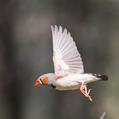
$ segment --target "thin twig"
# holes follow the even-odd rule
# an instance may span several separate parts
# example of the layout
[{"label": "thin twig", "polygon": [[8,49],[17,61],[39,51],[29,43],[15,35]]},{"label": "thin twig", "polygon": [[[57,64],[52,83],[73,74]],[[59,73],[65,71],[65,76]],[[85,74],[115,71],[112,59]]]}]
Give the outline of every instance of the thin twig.
[{"label": "thin twig", "polygon": [[103,113],[100,118],[100,119],[104,119],[105,115],[106,117],[106,112],[103,112]]}]

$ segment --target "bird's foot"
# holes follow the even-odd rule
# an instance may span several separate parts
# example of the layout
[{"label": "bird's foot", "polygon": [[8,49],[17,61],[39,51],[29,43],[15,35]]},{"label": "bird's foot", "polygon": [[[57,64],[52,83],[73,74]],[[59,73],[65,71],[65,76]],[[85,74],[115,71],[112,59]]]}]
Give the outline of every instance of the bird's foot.
[{"label": "bird's foot", "polygon": [[92,99],[91,96],[89,95],[91,90],[90,88],[88,91],[86,85],[82,84],[81,83],[80,90],[85,97],[87,97],[92,103]]}]

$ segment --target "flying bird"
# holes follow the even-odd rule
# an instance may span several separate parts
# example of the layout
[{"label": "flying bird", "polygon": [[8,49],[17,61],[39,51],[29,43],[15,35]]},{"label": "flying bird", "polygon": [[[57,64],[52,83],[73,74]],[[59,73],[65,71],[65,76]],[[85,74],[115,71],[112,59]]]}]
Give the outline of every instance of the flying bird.
[{"label": "flying bird", "polygon": [[63,91],[66,90],[80,90],[83,95],[91,101],[92,101],[90,94],[91,89],[87,89],[87,84],[95,81],[104,80],[104,81],[108,80],[108,77],[105,75],[96,74],[90,73],[84,73],[84,68],[81,56],[77,49],[76,45],[70,33],[71,32],[68,32],[66,28],[64,30],[61,25],[59,27],[55,25],[54,28],[52,25],[51,27],[53,43],[53,55],[54,69],[54,73],[50,73],[44,74],[38,77],[34,82],[34,87],[38,87],[40,84],[43,85],[48,85],[56,89],[57,90]]}]

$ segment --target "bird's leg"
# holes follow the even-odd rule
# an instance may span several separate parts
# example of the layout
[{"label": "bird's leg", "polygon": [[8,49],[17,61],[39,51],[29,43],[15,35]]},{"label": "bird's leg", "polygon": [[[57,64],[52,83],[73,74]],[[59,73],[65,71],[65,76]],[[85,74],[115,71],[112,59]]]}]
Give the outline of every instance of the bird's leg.
[{"label": "bird's leg", "polygon": [[85,97],[87,97],[92,103],[92,99],[90,95],[89,96],[91,89],[87,90],[86,84],[85,86],[83,83],[81,83],[80,90],[82,92]]}]

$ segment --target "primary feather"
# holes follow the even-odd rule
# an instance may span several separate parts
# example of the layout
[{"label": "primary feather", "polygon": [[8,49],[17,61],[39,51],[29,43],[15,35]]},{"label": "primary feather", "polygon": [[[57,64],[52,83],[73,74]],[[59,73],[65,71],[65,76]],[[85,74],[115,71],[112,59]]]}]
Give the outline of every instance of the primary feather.
[{"label": "primary feather", "polygon": [[83,63],[79,53],[76,46],[75,42],[74,42],[72,37],[70,33],[66,31],[68,30],[66,29],[63,30],[61,26],[59,26],[59,29],[55,24],[55,27],[51,26],[53,41],[53,59],[54,63],[55,73],[57,76],[62,76],[66,75],[70,73],[82,73],[84,72]]}]

